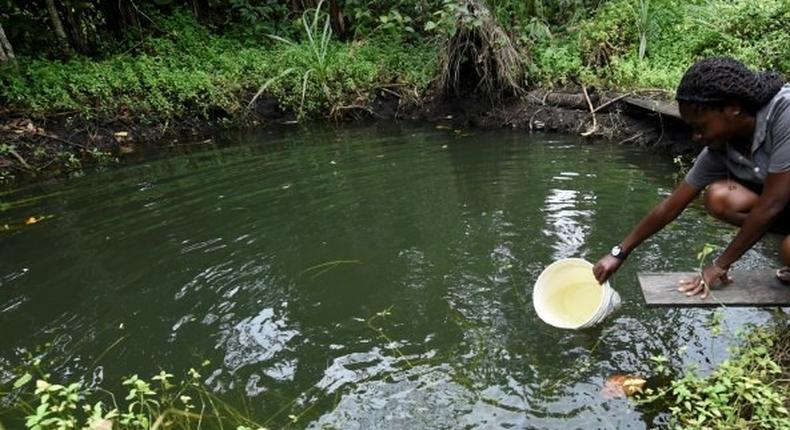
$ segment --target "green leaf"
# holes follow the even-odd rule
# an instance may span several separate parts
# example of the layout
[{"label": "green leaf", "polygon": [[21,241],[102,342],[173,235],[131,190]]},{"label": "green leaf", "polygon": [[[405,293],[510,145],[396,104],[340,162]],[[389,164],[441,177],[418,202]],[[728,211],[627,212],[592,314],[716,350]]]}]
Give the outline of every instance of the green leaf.
[{"label": "green leaf", "polygon": [[17,389],[23,386],[32,380],[32,376],[30,373],[26,373],[14,382],[13,387],[15,389]]}]

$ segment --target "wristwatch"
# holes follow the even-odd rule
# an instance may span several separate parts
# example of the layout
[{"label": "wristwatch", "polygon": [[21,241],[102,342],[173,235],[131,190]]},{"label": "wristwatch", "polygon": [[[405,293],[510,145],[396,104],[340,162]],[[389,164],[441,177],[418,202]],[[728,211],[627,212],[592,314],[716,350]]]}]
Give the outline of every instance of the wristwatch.
[{"label": "wristwatch", "polygon": [[611,249],[610,254],[614,257],[621,261],[626,259],[627,255],[627,252],[620,245],[616,245]]}]

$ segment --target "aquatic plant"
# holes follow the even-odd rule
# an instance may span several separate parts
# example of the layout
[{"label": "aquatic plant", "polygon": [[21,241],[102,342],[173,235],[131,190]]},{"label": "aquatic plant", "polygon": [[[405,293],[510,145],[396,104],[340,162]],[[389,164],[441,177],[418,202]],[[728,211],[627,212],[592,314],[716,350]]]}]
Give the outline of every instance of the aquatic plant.
[{"label": "aquatic plant", "polygon": [[[41,370],[41,360],[35,359],[30,362],[28,370],[16,379],[10,390],[0,392],[0,402],[5,408],[0,416],[9,417],[14,422],[23,421],[26,428],[32,430],[76,429],[103,430],[139,430],[211,428],[244,430],[264,429],[245,413],[234,408],[212,393],[203,385],[200,372],[192,367],[180,380],[164,370],[149,378],[132,375],[120,381],[125,393],[117,395],[100,387],[87,385],[81,381],[60,384],[52,382],[53,376]],[[5,428],[0,420],[0,429]]]},{"label": "aquatic plant", "polygon": [[709,377],[700,377],[692,370],[686,372],[681,378],[671,381],[668,386],[645,390],[645,395],[639,401],[643,407],[652,406],[670,413],[670,427],[678,429],[781,429],[790,428],[790,414],[787,408],[790,401],[790,386],[780,363],[787,364],[790,358],[790,342],[786,322],[780,322],[768,327],[750,327],[741,334],[744,343],[731,351],[731,357],[724,361]]},{"label": "aquatic plant", "polygon": [[699,253],[698,251],[696,258],[698,262],[698,272],[702,273],[702,270],[705,266],[707,257],[714,251],[717,249],[716,245],[708,243],[705,243]]}]

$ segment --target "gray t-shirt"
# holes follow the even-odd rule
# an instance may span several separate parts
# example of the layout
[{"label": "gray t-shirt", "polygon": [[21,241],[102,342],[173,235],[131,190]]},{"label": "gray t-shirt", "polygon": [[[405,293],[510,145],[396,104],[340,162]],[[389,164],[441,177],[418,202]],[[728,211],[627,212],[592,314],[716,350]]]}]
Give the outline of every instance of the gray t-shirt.
[{"label": "gray t-shirt", "polygon": [[790,171],[790,84],[786,84],[780,90],[768,103],[757,112],[756,121],[751,150],[751,159],[745,157],[728,145],[725,150],[712,150],[706,146],[699,154],[694,164],[685,177],[685,181],[695,188],[701,189],[715,181],[733,176],[744,181],[760,184],[764,183],[767,174]]}]

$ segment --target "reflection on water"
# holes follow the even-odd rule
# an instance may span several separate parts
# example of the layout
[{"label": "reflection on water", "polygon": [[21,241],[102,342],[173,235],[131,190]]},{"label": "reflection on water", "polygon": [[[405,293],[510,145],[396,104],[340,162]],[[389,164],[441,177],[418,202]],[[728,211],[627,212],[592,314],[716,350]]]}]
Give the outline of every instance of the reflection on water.
[{"label": "reflection on water", "polygon": [[220,327],[220,338],[217,347],[225,352],[225,357],[223,361],[225,368],[231,372],[235,372],[242,367],[259,363],[265,363],[287,348],[288,343],[299,331],[287,328],[291,325],[284,319],[275,318],[273,309],[268,308],[262,310],[257,316],[245,318],[229,327]]},{"label": "reflection on water", "polygon": [[580,255],[579,251],[584,244],[589,227],[592,210],[579,210],[579,204],[586,200],[594,200],[594,196],[584,195],[574,190],[551,189],[546,199],[544,209],[548,226],[544,233],[547,237],[547,241],[553,244],[555,251],[552,256],[554,260]]},{"label": "reflection on water", "polygon": [[[694,362],[705,372],[725,357],[729,337],[713,339],[707,327],[712,309],[646,309],[636,283],[636,271],[688,270],[703,243],[724,246],[735,232],[692,206],[679,220],[640,247],[612,281],[625,305],[601,326],[583,331],[562,331],[541,323],[531,306],[532,285],[543,268],[558,258],[579,257],[594,261],[627,233],[640,217],[671,190],[674,170],[670,160],[633,148],[604,144],[586,145],[569,138],[503,131],[462,134],[409,126],[379,125],[310,131],[234,133],[221,138],[236,144],[225,149],[182,155],[61,183],[39,185],[4,195],[4,202],[42,196],[0,214],[0,223],[18,227],[0,236],[0,377],[9,380],[8,371],[28,349],[52,341],[47,356],[55,361],[55,374],[68,378],[97,375],[108,382],[133,373],[152,375],[162,368],[178,375],[207,361],[205,383],[232,403],[244,396],[244,407],[261,422],[275,428],[291,424],[290,415],[297,417],[296,428],[647,428],[651,424],[626,399],[604,400],[598,390],[611,373],[650,374],[650,356],[664,354],[675,369]],[[777,265],[777,238],[768,238],[741,259],[740,268]],[[768,312],[744,309],[722,310],[725,333],[733,333],[743,323],[770,319]],[[42,213],[55,215],[44,222],[22,228],[21,219]]]},{"label": "reflection on water", "polygon": [[341,399],[334,410],[311,423],[308,428],[315,429],[332,428],[355,429],[386,428],[457,428],[465,426],[464,416],[469,414],[470,403],[474,398],[473,394],[453,380],[451,374],[453,370],[445,366],[444,368],[418,367],[392,374],[386,381],[367,380],[367,378],[355,379],[358,383],[345,395]]}]

